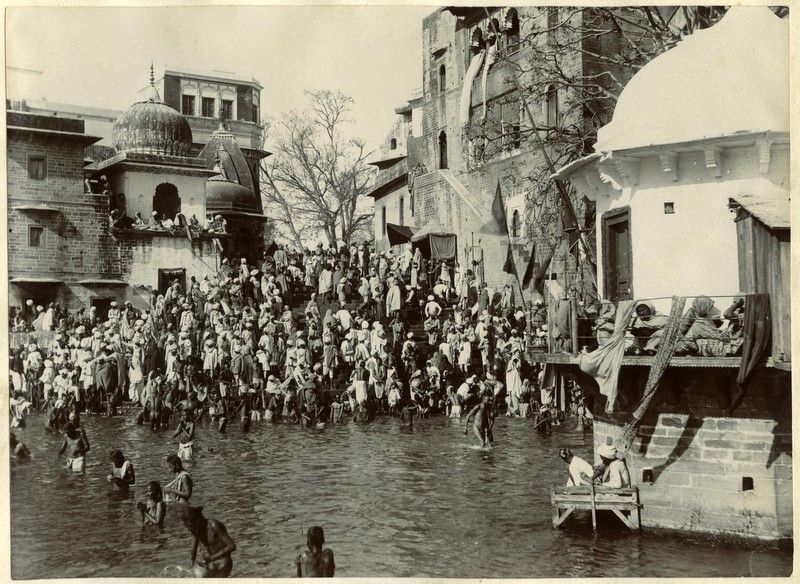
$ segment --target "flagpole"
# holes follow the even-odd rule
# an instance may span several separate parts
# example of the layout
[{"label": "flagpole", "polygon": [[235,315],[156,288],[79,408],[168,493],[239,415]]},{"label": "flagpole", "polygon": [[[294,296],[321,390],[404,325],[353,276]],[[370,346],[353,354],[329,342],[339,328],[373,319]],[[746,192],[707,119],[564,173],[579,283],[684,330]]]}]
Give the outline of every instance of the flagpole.
[{"label": "flagpole", "polygon": [[[561,200],[569,215],[573,227],[577,230],[579,239],[583,246],[588,259],[589,246],[585,239],[585,234],[580,230],[577,219],[577,214],[567,191],[560,179],[555,175],[556,170],[538,131],[535,120],[527,100],[523,95],[516,75],[512,74],[511,77],[515,89],[521,100],[530,123],[532,133],[550,174],[550,179],[555,183]],[[499,37],[499,32],[496,27],[491,21],[491,17],[488,8],[484,7],[484,10],[495,35]],[[498,50],[498,58],[502,59],[503,55]]]},{"label": "flagpole", "polygon": [[499,200],[501,207],[506,235],[508,243],[509,255],[511,259],[513,274],[516,280],[520,290],[520,298],[522,302],[523,310],[527,309],[524,297],[524,292],[522,284],[520,280],[517,268],[516,261],[514,257],[513,248],[510,233],[508,226],[508,219],[503,199],[499,180],[497,181],[496,196]]}]

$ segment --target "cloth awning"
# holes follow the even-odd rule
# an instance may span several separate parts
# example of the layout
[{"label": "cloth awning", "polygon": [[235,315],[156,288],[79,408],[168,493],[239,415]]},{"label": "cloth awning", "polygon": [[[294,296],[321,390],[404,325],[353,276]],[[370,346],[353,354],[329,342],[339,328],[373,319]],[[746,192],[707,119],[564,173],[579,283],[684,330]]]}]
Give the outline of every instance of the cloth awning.
[{"label": "cloth awning", "polygon": [[59,213],[60,209],[44,204],[39,205],[32,204],[28,205],[22,205],[12,206],[11,209],[13,210],[25,212],[32,212],[55,213]]},{"label": "cloth awning", "polygon": [[424,257],[435,260],[445,259],[448,260],[456,258],[456,235],[446,229],[438,222],[431,220],[410,238],[414,248],[419,248]]},{"label": "cloth awning", "polygon": [[9,279],[9,282],[15,284],[61,284],[64,282],[58,279],[53,278],[41,277],[17,277]]},{"label": "cloth awning", "polygon": [[78,281],[78,284],[86,286],[97,285],[120,286],[126,286],[127,282],[117,279],[109,279],[97,278],[95,279],[85,279]]},{"label": "cloth awning", "polygon": [[411,241],[414,235],[414,231],[411,227],[388,223],[386,225],[386,231],[390,246],[403,244]]}]

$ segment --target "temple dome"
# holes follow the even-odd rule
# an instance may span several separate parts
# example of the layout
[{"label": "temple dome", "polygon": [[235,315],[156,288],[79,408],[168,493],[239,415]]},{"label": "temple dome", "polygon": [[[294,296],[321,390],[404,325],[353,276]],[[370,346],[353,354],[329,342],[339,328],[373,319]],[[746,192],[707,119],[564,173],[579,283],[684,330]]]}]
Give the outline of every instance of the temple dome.
[{"label": "temple dome", "polygon": [[789,22],[775,15],[768,7],[732,7],[716,25],[689,35],[677,45],[654,59],[633,76],[620,95],[611,122],[598,130],[596,151],[611,151],[706,139],[746,133],[767,132],[789,132]]},{"label": "temple dome", "polygon": [[217,175],[208,179],[206,183],[206,208],[208,213],[212,214],[220,212],[240,211],[254,213],[261,213],[255,201],[253,193],[244,187],[227,179],[221,175]]},{"label": "temple dome", "polygon": [[246,160],[239,146],[235,137],[225,126],[223,121],[217,130],[212,133],[198,157],[205,161],[208,168],[212,168],[221,173],[207,181],[207,207],[209,212],[231,210],[241,211],[262,214],[262,207],[260,199],[255,193],[253,178]]},{"label": "temple dome", "polygon": [[[219,128],[212,133],[199,155],[210,169],[218,162],[222,167],[223,174],[227,179],[240,185],[251,191],[255,199],[255,191],[253,179],[250,169],[234,135],[226,128],[223,121]],[[218,157],[221,148],[227,156]]]},{"label": "temple dome", "polygon": [[152,92],[148,99],[135,103],[114,122],[112,133],[113,144],[117,152],[135,152],[159,155],[189,156],[193,139],[190,125],[183,115],[161,101],[155,88],[151,86]]}]

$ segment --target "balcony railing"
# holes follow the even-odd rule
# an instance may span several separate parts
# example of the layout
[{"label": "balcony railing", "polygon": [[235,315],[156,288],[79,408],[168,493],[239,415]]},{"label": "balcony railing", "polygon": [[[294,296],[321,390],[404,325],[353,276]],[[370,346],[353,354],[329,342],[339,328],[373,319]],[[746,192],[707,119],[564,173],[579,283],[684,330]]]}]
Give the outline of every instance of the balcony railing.
[{"label": "balcony railing", "polygon": [[[678,366],[739,367],[744,341],[744,320],[747,309],[743,296],[726,295],[710,297],[705,296],[687,297],[680,323],[680,335],[676,341],[671,364]],[[577,363],[580,353],[588,353],[607,343],[614,331],[618,303],[603,301],[599,308],[581,306],[577,298],[559,299],[559,306],[546,312],[561,315],[560,322],[548,322],[544,308],[537,312],[532,309],[530,327],[531,337],[531,361],[561,364]],[[638,315],[635,310],[626,324],[624,365],[649,365],[661,341],[661,334],[668,320],[667,315],[656,310],[650,315]],[[780,354],[771,356],[768,364],[787,369],[791,356]],[[662,303],[671,298],[636,299],[635,305]],[[713,304],[702,300],[695,309],[695,300],[709,297]]]}]

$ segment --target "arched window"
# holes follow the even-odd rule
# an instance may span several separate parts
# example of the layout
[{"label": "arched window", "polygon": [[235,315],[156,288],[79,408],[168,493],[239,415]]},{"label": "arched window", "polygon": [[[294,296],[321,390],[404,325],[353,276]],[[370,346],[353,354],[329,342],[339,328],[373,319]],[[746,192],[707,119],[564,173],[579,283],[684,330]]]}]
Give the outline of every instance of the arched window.
[{"label": "arched window", "polygon": [[547,126],[555,129],[558,125],[558,98],[557,89],[552,85],[547,88],[545,114]]},{"label": "arched window", "polygon": [[181,209],[181,200],[178,194],[178,190],[176,186],[170,183],[162,183],[157,186],[153,200],[153,210],[159,214],[159,218],[166,219],[164,218],[174,219],[176,215]]},{"label": "arched window", "polygon": [[447,148],[447,136],[445,132],[441,131],[438,138],[439,169],[448,169]]},{"label": "arched window", "polygon": [[520,28],[518,15],[516,9],[510,8],[506,14],[505,21],[505,31],[507,38],[507,45],[509,53],[517,52],[520,42]]},{"label": "arched window", "polygon": [[482,30],[478,27],[472,32],[470,45],[471,53],[474,55],[479,53],[484,47],[484,43]]},{"label": "arched window", "polygon": [[441,64],[439,68],[438,78],[439,82],[439,91],[443,93],[446,89],[446,68],[444,64]]},{"label": "arched window", "polygon": [[495,44],[499,35],[500,27],[499,21],[495,18],[492,18],[489,22],[487,30],[487,36],[486,45],[491,46]]},{"label": "arched window", "polygon": [[555,28],[558,24],[558,7],[552,6],[547,7],[547,28],[550,29]]},{"label": "arched window", "polygon": [[518,210],[514,210],[512,215],[511,222],[511,237],[515,238],[520,237],[520,215]]},{"label": "arched window", "polygon": [[390,150],[396,150],[397,148],[397,142],[396,138],[391,138],[389,144]]}]

